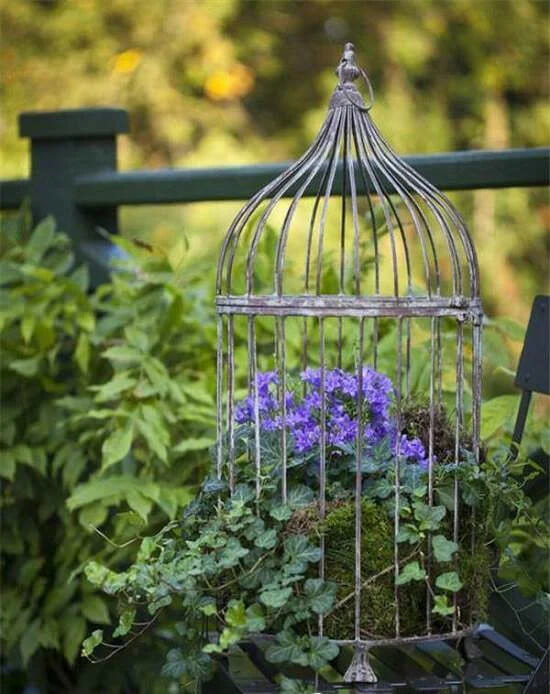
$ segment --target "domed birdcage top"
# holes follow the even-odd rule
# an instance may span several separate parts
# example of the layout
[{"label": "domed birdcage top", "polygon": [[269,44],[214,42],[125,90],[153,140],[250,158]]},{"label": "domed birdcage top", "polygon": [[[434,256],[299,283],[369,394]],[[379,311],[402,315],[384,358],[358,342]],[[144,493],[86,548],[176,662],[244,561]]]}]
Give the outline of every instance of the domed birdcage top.
[{"label": "domed birdcage top", "polygon": [[[393,152],[372,121],[373,91],[366,73],[356,64],[354,46],[348,42],[336,72],[338,80],[325,121],[309,150],[283,173],[255,194],[236,216],[227,233],[220,254],[217,277],[218,310],[285,314],[315,313],[317,309],[363,311],[385,307],[396,313],[401,305],[422,307],[421,314],[447,309],[456,310],[478,309],[479,285],[476,253],[464,221],[449,199]],[[367,103],[354,83],[362,77],[368,93]]]}]

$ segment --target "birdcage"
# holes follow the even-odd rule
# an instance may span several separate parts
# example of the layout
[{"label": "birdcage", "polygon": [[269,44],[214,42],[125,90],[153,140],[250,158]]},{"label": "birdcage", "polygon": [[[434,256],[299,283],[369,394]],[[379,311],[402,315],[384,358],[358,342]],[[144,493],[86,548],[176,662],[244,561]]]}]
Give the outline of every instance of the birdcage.
[{"label": "birdcage", "polygon": [[[406,549],[400,541],[404,520],[399,503],[403,471],[408,464],[402,420],[404,410],[416,397],[425,399],[427,416],[423,463],[429,479],[423,501],[429,509],[437,502],[437,465],[442,463],[436,421],[443,405],[451,412],[453,443],[446,464],[459,468],[466,429],[470,454],[479,460],[482,311],[475,249],[463,219],[448,198],[393,152],[372,121],[373,91],[366,73],[356,64],[353,44],[347,44],[336,72],[338,79],[325,121],[310,148],[282,174],[254,195],[235,217],[222,244],[217,274],[217,475],[227,475],[231,489],[239,482],[238,455],[239,401],[247,394],[252,422],[246,454],[256,470],[258,495],[264,460],[262,399],[268,372],[278,413],[271,419],[269,436],[279,439],[280,465],[273,473],[280,478],[281,504],[286,502],[299,434],[304,435],[294,415],[289,383],[306,397],[316,388],[319,395],[315,433],[317,443],[309,452],[317,473],[313,479],[321,522],[327,513],[327,486],[334,460],[334,423],[326,393],[328,380],[353,376],[356,405],[345,421],[349,426],[347,455],[354,459],[352,490],[355,519],[353,531],[354,608],[345,632],[337,635],[339,641],[356,647],[346,681],[375,681],[375,676],[368,663],[368,650],[376,645],[434,638],[430,576],[431,548],[426,542],[425,615],[423,624],[406,633],[402,626],[402,605],[408,591],[399,584]],[[365,632],[362,595],[370,587],[365,584],[362,500],[369,477],[366,455],[370,381],[377,378],[391,378],[394,476],[392,572],[394,576],[391,635]],[[459,477],[456,473],[448,503],[454,543],[460,542]],[[436,637],[455,638],[467,629],[454,592],[447,631]],[[326,565],[324,537],[321,531],[319,575],[324,578]],[[318,625],[319,635],[327,632],[322,615]]]}]

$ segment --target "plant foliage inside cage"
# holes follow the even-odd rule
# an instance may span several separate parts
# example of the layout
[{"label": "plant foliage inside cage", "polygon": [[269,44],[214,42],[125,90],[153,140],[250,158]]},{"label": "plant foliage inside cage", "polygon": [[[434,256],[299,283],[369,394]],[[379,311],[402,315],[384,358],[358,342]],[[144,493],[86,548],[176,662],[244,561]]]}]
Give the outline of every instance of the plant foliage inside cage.
[{"label": "plant foliage inside cage", "polygon": [[[463,634],[484,612],[490,560],[471,505],[465,504],[459,483],[464,469],[479,462],[482,314],[476,253],[465,224],[452,202],[393,152],[372,121],[373,92],[365,72],[356,65],[353,44],[347,44],[337,72],[338,80],[325,122],[310,148],[289,169],[253,196],[236,216],[222,245],[217,274],[218,354],[216,467],[218,479],[227,481],[229,496],[244,482],[253,482],[259,510],[266,480],[285,509],[294,490],[304,484],[312,496],[306,507],[291,509],[284,533],[312,537],[320,551],[317,565],[308,568],[310,575],[336,587],[330,611],[319,610],[316,634],[357,646],[347,679],[373,680],[367,652],[375,644]],[[356,86],[358,80],[366,85],[367,103]],[[293,591],[291,582],[279,586],[289,598]],[[298,633],[305,626],[287,621]]]}]

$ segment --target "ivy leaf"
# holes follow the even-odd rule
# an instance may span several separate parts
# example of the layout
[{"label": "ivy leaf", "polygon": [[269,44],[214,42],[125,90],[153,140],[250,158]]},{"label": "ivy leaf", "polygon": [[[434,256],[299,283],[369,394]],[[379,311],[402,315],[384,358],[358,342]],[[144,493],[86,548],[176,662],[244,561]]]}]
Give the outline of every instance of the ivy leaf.
[{"label": "ivy leaf", "polygon": [[276,636],[276,643],[271,644],[266,651],[266,658],[269,662],[276,663],[291,663],[296,661],[302,654],[302,650],[297,644],[294,636],[291,632],[283,631]]},{"label": "ivy leaf", "polygon": [[311,642],[309,660],[309,664],[314,670],[318,671],[332,660],[338,656],[339,648],[337,644],[331,641],[326,637],[315,636],[311,638]]},{"label": "ivy leaf", "polygon": [[279,682],[280,690],[282,694],[314,694],[315,688],[308,684],[295,679],[291,679],[286,677],[282,675]]},{"label": "ivy leaf", "polygon": [[246,609],[246,623],[247,631],[252,632],[262,632],[266,627],[264,611],[261,605],[257,603],[255,603]]},{"label": "ivy leaf", "polygon": [[287,588],[282,588],[264,591],[259,596],[260,601],[265,605],[273,609],[278,609],[284,605],[292,594],[292,588],[286,587]]},{"label": "ivy leaf", "polygon": [[417,560],[406,564],[403,569],[396,578],[395,583],[398,585],[403,585],[412,581],[422,581],[426,576],[426,572],[419,564]]},{"label": "ivy leaf", "polygon": [[277,534],[274,528],[270,528],[262,533],[257,537],[255,541],[255,545],[260,548],[268,550],[273,548],[276,544],[277,540]]},{"label": "ivy leaf", "polygon": [[286,504],[281,504],[283,505],[278,505],[271,509],[269,513],[271,517],[278,521],[283,522],[289,519],[292,515],[292,511],[290,507]]},{"label": "ivy leaf", "polygon": [[83,657],[87,657],[91,656],[93,652],[98,645],[102,643],[103,639],[103,630],[99,629],[93,631],[91,635],[83,641],[82,646],[82,651],[81,653]]},{"label": "ivy leaf", "polygon": [[438,562],[447,562],[452,560],[452,554],[459,549],[458,544],[453,541],[448,540],[442,535],[437,535],[432,538],[432,545],[435,557]]},{"label": "ivy leaf", "polygon": [[219,644],[220,648],[224,651],[228,649],[231,646],[239,642],[244,634],[244,628],[225,627],[222,632],[219,639]]},{"label": "ivy leaf", "polygon": [[436,579],[436,587],[452,592],[456,592],[460,590],[463,585],[456,571],[448,572],[439,575]]},{"label": "ivy leaf", "polygon": [[122,428],[118,428],[110,434],[104,442],[102,448],[102,469],[106,469],[110,466],[122,460],[128,453],[132,444],[133,434],[133,423],[129,419]]},{"label": "ivy leaf", "polygon": [[201,613],[207,616],[214,616],[217,612],[215,599],[213,598],[204,597],[201,602],[198,608]]},{"label": "ivy leaf", "polygon": [[115,637],[125,636],[131,629],[134,622],[135,617],[136,613],[136,609],[128,607],[121,612],[119,619],[118,625],[113,634],[114,638]]},{"label": "ivy leaf", "polygon": [[311,578],[306,580],[304,587],[304,592],[307,597],[312,610],[318,614],[324,614],[329,611],[333,604],[337,593],[337,584],[325,581],[319,578]]},{"label": "ivy leaf", "polygon": [[411,544],[414,544],[419,541],[421,537],[414,525],[408,524],[400,526],[397,536],[396,540],[398,543],[407,542]]},{"label": "ivy leaf", "polygon": [[225,616],[225,620],[229,626],[238,627],[244,627],[247,623],[247,617],[243,601],[231,600],[229,603]]},{"label": "ivy leaf", "polygon": [[304,508],[311,504],[315,498],[312,490],[304,485],[299,485],[292,488],[288,495],[288,505],[292,511],[293,510]]},{"label": "ivy leaf", "polygon": [[454,609],[448,602],[448,597],[445,595],[435,595],[434,604],[432,612],[443,616],[447,616],[453,614]]},{"label": "ivy leaf", "polygon": [[248,554],[249,550],[243,547],[237,538],[230,536],[225,547],[222,551],[219,560],[220,567],[227,569],[237,565],[240,559]]},{"label": "ivy leaf", "polygon": [[415,520],[416,519],[419,523],[420,530],[437,530],[441,521],[445,517],[446,510],[444,506],[429,506],[423,502],[419,501],[413,502]]},{"label": "ivy leaf", "polygon": [[284,543],[285,553],[285,558],[287,562],[285,569],[287,573],[304,573],[307,569],[308,564],[318,562],[321,557],[321,552],[319,548],[312,545],[307,537],[302,535],[294,535],[287,538]]}]

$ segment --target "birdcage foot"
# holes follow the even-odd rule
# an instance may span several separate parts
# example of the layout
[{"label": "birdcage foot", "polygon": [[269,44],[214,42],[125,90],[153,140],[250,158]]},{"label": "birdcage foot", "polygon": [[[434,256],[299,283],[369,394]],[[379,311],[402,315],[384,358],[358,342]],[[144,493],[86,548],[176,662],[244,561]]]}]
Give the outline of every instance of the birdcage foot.
[{"label": "birdcage foot", "polygon": [[361,644],[356,644],[354,654],[351,662],[344,676],[344,682],[350,683],[354,682],[361,683],[376,683],[378,679],[370,664],[368,648]]}]

